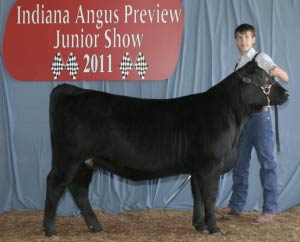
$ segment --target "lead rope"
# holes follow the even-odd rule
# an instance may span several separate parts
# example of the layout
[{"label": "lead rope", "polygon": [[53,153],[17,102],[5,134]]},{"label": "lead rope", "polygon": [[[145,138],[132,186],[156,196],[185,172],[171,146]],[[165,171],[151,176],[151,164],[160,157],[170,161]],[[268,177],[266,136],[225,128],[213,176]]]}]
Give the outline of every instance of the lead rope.
[{"label": "lead rope", "polygon": [[[278,110],[277,105],[274,105],[275,119],[275,136],[276,142],[277,152],[280,153],[280,146],[279,131]],[[267,105],[268,103],[267,107],[270,107],[270,100],[269,95],[271,87],[270,85],[268,88],[265,88],[261,87],[261,88],[266,96],[267,98]]]},{"label": "lead rope", "polygon": [[278,110],[277,105],[274,105],[275,117],[275,131],[276,141],[277,151],[279,154],[280,150],[280,144],[279,133],[279,129],[278,114]]}]

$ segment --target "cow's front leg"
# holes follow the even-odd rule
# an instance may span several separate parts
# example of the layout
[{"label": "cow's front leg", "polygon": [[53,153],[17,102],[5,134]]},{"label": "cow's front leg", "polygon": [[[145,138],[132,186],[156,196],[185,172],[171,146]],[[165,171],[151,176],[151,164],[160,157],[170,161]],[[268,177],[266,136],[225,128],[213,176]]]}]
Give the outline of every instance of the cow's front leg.
[{"label": "cow's front leg", "polygon": [[191,181],[191,185],[193,198],[194,206],[193,213],[193,217],[192,222],[197,231],[203,232],[207,231],[206,228],[206,226],[204,220],[203,200],[201,193],[200,185],[200,181],[196,174],[192,174]]},{"label": "cow's front leg", "polygon": [[221,235],[221,232],[216,223],[216,219],[214,207],[218,190],[219,180],[219,174],[215,172],[216,173],[201,176],[201,183],[200,181],[201,187],[201,191],[203,199],[204,205],[205,219],[205,223],[209,232],[216,235]]}]

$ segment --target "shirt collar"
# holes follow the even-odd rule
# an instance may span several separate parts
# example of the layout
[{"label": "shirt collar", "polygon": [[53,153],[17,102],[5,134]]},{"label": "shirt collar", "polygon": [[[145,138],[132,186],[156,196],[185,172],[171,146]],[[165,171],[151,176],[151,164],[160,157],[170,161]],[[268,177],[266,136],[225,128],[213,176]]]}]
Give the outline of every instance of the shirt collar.
[{"label": "shirt collar", "polygon": [[246,64],[247,62],[251,61],[257,52],[256,51],[254,48],[251,48],[245,55],[241,56],[240,57],[238,63],[236,65],[235,70],[239,69],[240,68]]},{"label": "shirt collar", "polygon": [[247,58],[248,60],[252,60],[256,53],[257,53],[255,49],[253,48],[252,48],[243,56],[241,57],[243,58]]}]

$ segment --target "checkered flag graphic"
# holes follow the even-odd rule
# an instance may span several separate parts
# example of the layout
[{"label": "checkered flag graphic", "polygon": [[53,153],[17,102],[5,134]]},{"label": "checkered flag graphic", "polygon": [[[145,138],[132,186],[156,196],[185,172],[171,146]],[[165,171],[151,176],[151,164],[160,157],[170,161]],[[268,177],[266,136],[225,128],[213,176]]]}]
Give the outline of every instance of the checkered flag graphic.
[{"label": "checkered flag graphic", "polygon": [[55,56],[53,61],[51,65],[51,69],[54,76],[55,81],[58,77],[59,77],[61,72],[64,68],[64,66],[62,58],[60,53],[57,53]]},{"label": "checkered flag graphic", "polygon": [[51,69],[55,80],[59,77],[63,69],[67,69],[68,70],[70,75],[73,78],[71,79],[76,79],[76,75],[77,75],[79,69],[79,65],[76,59],[76,56],[72,53],[70,53],[68,60],[66,64],[63,63],[63,59],[62,58],[61,53],[57,53],[55,56],[53,61],[51,65]]},{"label": "checkered flag graphic", "polygon": [[76,79],[76,75],[77,75],[79,69],[79,65],[76,59],[76,56],[72,53],[70,53],[69,58],[66,65],[65,66],[68,71],[69,71],[70,75],[73,79]]},{"label": "checkered flag graphic", "polygon": [[139,76],[140,76],[143,80],[148,69],[148,65],[143,54],[140,52],[138,55],[138,57],[134,65],[134,67],[137,71]]},{"label": "checkered flag graphic", "polygon": [[119,67],[122,75],[122,78],[125,79],[128,77],[129,73],[132,69],[136,69],[139,75],[143,80],[148,69],[148,65],[143,54],[141,53],[139,53],[135,63],[133,63],[130,56],[128,52],[126,52],[124,56],[123,55],[122,60]]},{"label": "checkered flag graphic", "polygon": [[126,53],[122,58],[122,59],[121,63],[119,67],[120,67],[120,69],[122,76],[123,79],[127,78],[128,74],[129,76],[129,71],[133,68],[133,64],[131,60],[130,56],[128,52],[126,52]]}]

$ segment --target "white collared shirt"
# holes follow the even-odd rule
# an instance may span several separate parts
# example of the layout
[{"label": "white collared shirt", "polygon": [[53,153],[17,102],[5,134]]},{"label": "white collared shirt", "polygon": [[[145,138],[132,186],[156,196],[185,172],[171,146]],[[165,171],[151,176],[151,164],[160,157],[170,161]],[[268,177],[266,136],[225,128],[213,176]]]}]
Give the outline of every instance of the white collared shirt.
[{"label": "white collared shirt", "polygon": [[[273,61],[271,58],[271,57],[264,53],[260,53],[255,59],[258,64],[259,67],[263,69],[268,73],[271,75],[272,68],[276,67],[277,66]],[[238,62],[235,70],[236,70],[242,67],[247,63],[252,60],[255,55],[258,52],[253,48],[251,48],[245,55],[241,56]]]}]

